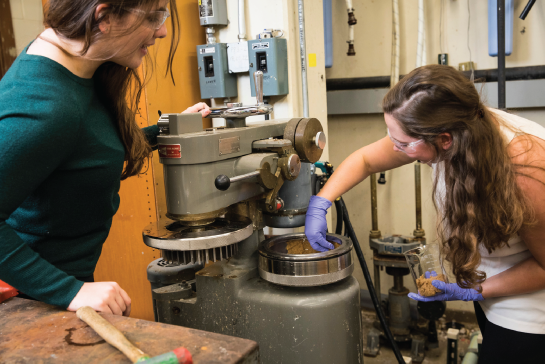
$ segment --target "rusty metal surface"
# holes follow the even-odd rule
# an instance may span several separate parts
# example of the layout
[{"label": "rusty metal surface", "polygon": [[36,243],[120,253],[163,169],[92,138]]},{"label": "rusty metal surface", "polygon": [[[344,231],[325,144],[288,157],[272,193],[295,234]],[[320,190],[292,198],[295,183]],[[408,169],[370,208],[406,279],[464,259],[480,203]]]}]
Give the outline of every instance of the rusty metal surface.
[{"label": "rusty metal surface", "polygon": [[387,267],[408,268],[408,265],[406,260],[404,256],[396,256],[386,255],[374,254],[373,257],[373,261],[374,265]]},{"label": "rusty metal surface", "polygon": [[[14,297],[0,304],[0,363],[11,363],[130,363],[130,360],[119,351],[107,343],[86,324],[77,318],[74,312],[70,312],[39,302]],[[177,326],[112,315],[104,313],[103,317],[117,328],[134,344],[150,356],[156,356],[182,346],[191,352],[195,364],[259,363],[258,356],[258,345],[254,341]]]}]

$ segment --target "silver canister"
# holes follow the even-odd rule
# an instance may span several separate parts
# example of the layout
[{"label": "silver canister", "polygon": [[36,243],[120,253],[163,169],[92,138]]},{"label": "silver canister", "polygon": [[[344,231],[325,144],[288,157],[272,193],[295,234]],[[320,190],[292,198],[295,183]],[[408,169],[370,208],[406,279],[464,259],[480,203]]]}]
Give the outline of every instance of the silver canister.
[{"label": "silver canister", "polygon": [[351,275],[354,269],[351,254],[353,247],[351,240],[344,236],[328,233],[326,239],[330,242],[340,244],[334,249],[323,252],[317,252],[313,251],[308,254],[291,254],[288,250],[288,243],[306,238],[304,233],[295,233],[272,237],[262,242],[259,247],[259,273],[262,279],[279,285],[300,287],[321,286],[337,282]]}]

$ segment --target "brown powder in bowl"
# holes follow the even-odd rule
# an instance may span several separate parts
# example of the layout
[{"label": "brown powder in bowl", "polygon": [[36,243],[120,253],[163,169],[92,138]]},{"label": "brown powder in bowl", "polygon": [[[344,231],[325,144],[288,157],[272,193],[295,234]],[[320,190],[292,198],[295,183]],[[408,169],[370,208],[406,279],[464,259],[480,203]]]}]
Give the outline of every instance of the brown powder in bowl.
[{"label": "brown powder in bowl", "polygon": [[425,275],[423,275],[419,278],[416,281],[417,286],[419,294],[424,297],[428,297],[433,296],[441,291],[432,285],[432,280],[438,280],[446,282],[445,278],[443,274],[439,274],[435,277],[425,278]]},{"label": "brown powder in bowl", "polygon": [[[314,250],[307,239],[303,237],[303,239],[292,240],[286,243],[286,249],[288,254],[310,254],[319,253],[318,251]],[[331,241],[335,248],[339,247],[341,244],[336,243]]]}]

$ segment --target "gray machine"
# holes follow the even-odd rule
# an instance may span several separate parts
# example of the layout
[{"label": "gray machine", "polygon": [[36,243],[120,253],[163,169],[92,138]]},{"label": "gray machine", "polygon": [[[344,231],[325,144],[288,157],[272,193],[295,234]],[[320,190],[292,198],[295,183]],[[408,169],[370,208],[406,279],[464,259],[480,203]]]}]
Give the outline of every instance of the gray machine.
[{"label": "gray machine", "polygon": [[146,227],[143,233],[144,243],[162,251],[162,257],[148,266],[148,278],[151,284],[156,321],[255,340],[259,343],[260,357],[248,362],[277,363],[363,363],[363,354],[359,283],[352,275],[353,263],[351,259],[352,243],[345,237],[328,233],[327,240],[337,243],[337,248],[327,252],[301,251],[294,253],[292,247],[305,241],[304,234],[290,234],[265,239],[263,227],[298,227],[304,224],[305,214],[311,194],[310,165],[318,160],[325,145],[325,138],[320,122],[312,118],[277,119],[246,126],[245,116],[271,113],[271,106],[262,104],[262,73],[256,72],[258,104],[249,106],[231,105],[213,110],[212,117],[225,117],[227,126],[202,130],[200,114],[177,114],[163,115],[159,122],[161,133],[158,139],[160,160],[164,168],[168,218]]}]

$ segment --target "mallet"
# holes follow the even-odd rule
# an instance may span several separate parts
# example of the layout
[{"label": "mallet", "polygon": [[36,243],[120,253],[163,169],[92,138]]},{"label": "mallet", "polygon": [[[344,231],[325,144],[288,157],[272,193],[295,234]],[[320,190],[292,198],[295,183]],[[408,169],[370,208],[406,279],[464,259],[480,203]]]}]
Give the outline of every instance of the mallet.
[{"label": "mallet", "polygon": [[96,331],[103,339],[126,355],[133,363],[156,364],[193,364],[192,357],[189,351],[185,347],[180,347],[170,352],[151,358],[146,354],[131,343],[120,331],[107,321],[90,307],[86,306],[78,309],[76,312],[77,317],[86,323]]}]

